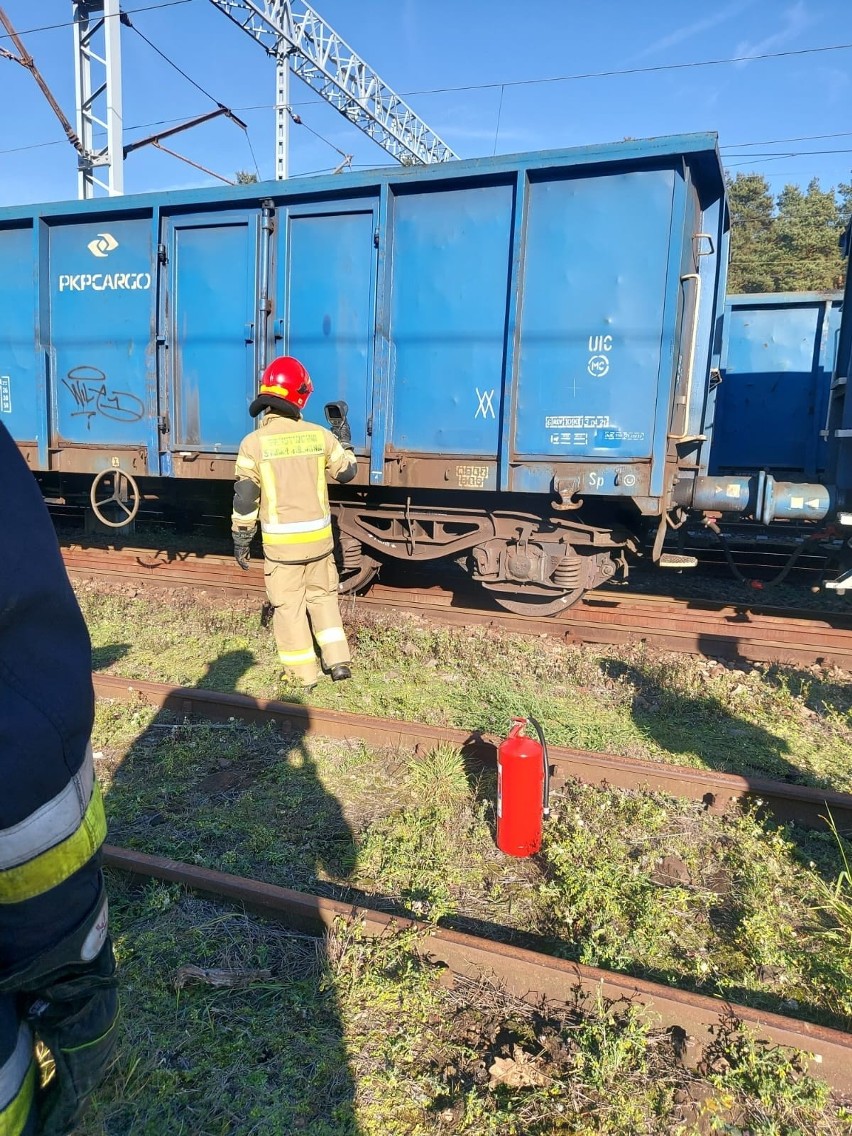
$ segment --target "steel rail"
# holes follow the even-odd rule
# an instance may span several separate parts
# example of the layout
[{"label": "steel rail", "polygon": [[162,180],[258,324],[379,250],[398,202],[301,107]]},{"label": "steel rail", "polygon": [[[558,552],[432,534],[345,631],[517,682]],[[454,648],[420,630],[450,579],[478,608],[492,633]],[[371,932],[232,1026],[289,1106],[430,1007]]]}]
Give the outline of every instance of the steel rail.
[{"label": "steel rail", "polygon": [[338,901],[131,850],[106,845],[103,860],[108,867],[136,875],[176,883],[194,891],[236,903],[296,929],[322,933],[331,929],[336,921],[356,919],[369,937],[380,937],[396,929],[416,931],[418,952],[429,964],[445,967],[453,974],[494,982],[511,994],[535,1005],[544,999],[563,1004],[578,986],[587,996],[639,1000],[664,1028],[680,1029],[694,1045],[705,1046],[726,1010],[770,1043],[810,1053],[810,1070],[842,1094],[852,1094],[852,1034],[600,969],[402,917],[393,916]]},{"label": "steel rail", "polygon": [[[479,731],[466,731],[249,696],[96,674],[93,679],[98,698],[143,702],[179,714],[222,720],[231,718],[280,724],[302,735],[361,740],[381,749],[427,751],[442,743],[457,747],[470,759],[494,768],[499,740]],[[786,783],[755,776],[747,777],[551,745],[547,746],[554,769],[553,788],[573,778],[594,785],[654,791],[701,802],[710,812],[723,812],[740,800],[758,802],[778,820],[816,828],[823,827],[828,810],[841,831],[852,830],[852,794]]]},{"label": "steel rail", "polygon": [[[167,577],[169,583],[198,585],[198,574],[212,585],[248,592],[263,590],[262,563],[251,564],[248,573],[236,569],[231,556],[219,554],[176,553],[142,548],[105,548],[65,545],[63,553],[68,570],[100,576],[125,575],[129,569],[137,579],[153,579],[155,573]],[[661,595],[627,591],[623,595],[608,589],[591,590],[575,605],[559,616],[538,620],[543,623],[558,624],[572,612],[594,607],[622,608],[627,606],[677,614],[686,611],[717,615],[729,621],[758,624],[771,620],[797,620],[818,626],[821,632],[852,632],[852,612],[824,612],[811,608],[793,608],[766,603],[719,601],[698,597],[683,599]],[[406,589],[401,599],[399,588],[374,582],[367,596],[354,597],[361,601],[377,596],[388,602],[406,603],[409,595],[435,606],[454,607],[456,594],[439,584]],[[490,608],[484,614],[520,623],[532,618]],[[482,596],[472,585],[462,598],[473,600]]]},{"label": "steel rail", "polygon": [[[618,645],[645,642],[661,650],[727,659],[794,665],[820,664],[852,671],[852,622],[847,615],[823,614],[791,617],[752,609],[748,605],[715,604],[702,600],[681,601],[636,595],[624,596],[595,591],[559,616],[518,615],[481,607],[455,606],[458,600],[453,593],[437,588],[399,590],[375,584],[368,595],[342,597],[343,611],[415,611],[436,623],[451,626],[489,626],[529,635],[543,635],[578,644]],[[244,575],[210,559],[173,562],[120,559],[113,552],[111,565],[104,565],[104,556],[66,554],[66,567],[74,578],[108,579],[159,586],[221,591],[263,597],[263,580],[260,568]]]}]

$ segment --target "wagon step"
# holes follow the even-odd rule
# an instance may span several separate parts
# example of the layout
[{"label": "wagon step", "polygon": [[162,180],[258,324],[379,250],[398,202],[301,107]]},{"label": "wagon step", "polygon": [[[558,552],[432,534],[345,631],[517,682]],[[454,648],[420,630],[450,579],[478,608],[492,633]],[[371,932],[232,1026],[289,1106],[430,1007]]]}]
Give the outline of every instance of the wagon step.
[{"label": "wagon step", "polygon": [[657,563],[660,568],[681,570],[697,567],[698,563],[697,557],[689,555],[669,553],[663,553],[660,557]]}]

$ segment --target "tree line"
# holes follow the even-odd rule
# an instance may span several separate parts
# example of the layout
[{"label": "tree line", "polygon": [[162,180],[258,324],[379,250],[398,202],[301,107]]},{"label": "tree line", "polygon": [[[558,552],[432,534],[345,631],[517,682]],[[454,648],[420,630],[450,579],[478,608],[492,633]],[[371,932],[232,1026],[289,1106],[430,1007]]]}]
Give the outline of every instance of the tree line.
[{"label": "tree line", "polygon": [[835,189],[822,190],[818,179],[812,179],[806,191],[788,184],[775,199],[764,176],[753,173],[739,173],[727,181],[731,222],[731,252],[728,277],[728,292],[736,293],[837,290],[843,287],[847,265],[840,249],[840,238],[849,223],[852,212],[852,183],[842,183]]}]

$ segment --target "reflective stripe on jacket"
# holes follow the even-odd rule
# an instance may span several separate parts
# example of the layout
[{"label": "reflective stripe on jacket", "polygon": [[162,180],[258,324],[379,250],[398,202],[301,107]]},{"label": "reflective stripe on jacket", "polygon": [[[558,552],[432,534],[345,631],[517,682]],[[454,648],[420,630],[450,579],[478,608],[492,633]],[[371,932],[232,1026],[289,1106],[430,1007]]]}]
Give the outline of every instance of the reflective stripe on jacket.
[{"label": "reflective stripe on jacket", "polygon": [[326,471],[335,477],[355,463],[354,453],[345,450],[330,431],[316,424],[267,413],[258,428],[242,440],[235,468],[236,478],[251,480],[260,490],[260,502],[257,509],[248,514],[233,513],[232,522],[235,528],[260,521],[265,555],[271,560],[286,562],[305,562],[320,558],[332,551],[333,541],[326,478]]}]

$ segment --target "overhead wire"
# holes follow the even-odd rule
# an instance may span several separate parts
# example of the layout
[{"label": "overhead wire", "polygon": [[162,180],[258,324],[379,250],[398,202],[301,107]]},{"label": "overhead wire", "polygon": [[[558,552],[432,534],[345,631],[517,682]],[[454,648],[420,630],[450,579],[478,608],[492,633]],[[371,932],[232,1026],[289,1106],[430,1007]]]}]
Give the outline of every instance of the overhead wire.
[{"label": "overhead wire", "polygon": [[222,107],[226,106],[186,72],[135,25],[131,22],[127,13],[121,13],[129,18],[121,21],[139,36],[153,51],[195,88],[218,106]]},{"label": "overhead wire", "polygon": [[325,143],[333,149],[343,158],[351,162],[352,154],[347,154],[327,138],[303,121],[301,117],[293,111],[289,103],[285,108],[290,118],[295,124],[303,127],[317,138]]},{"label": "overhead wire", "polygon": [[[219,100],[214,95],[191,76],[167,54],[163,51],[128,18],[121,21],[139,36],[154,52],[203,95],[224,111],[231,120],[243,130],[258,180],[261,176],[257,159],[251,139],[248,126],[236,117],[235,112]],[[158,143],[153,143],[161,150],[225,182],[229,180],[184,156]]]},{"label": "overhead wire", "polygon": [[[142,12],[168,8],[194,2],[194,0],[161,0],[161,2],[126,10],[119,13],[119,18],[123,15],[131,15],[137,12]],[[18,32],[20,36],[34,34],[73,26],[75,21],[71,20],[48,25],[44,25],[32,28],[24,29]],[[11,38],[8,34],[0,34],[0,40]],[[115,18],[113,15],[108,15],[100,18]]]},{"label": "overhead wire", "polygon": [[246,140],[251,156],[257,178],[261,181],[260,169],[247,125],[244,132]]},{"label": "overhead wire", "polygon": [[852,43],[843,43],[810,48],[678,63],[551,76],[531,79],[492,81],[483,83],[410,90],[399,92],[402,96],[441,94],[504,87],[513,87],[650,73],[705,67],[821,53],[852,49]]},{"label": "overhead wire", "polygon": [[500,92],[500,97],[497,112],[494,141],[492,152],[492,156],[495,156],[498,142],[500,128],[505,90],[505,87],[501,85]]},{"label": "overhead wire", "polygon": [[[170,56],[161,49],[133,23],[128,19],[123,22],[134,31],[168,64],[201,93],[232,116],[235,112],[224,104],[178,65]],[[289,104],[284,108],[293,122],[297,125],[302,126],[320,140],[332,148],[347,163],[351,162],[352,156],[343,151],[327,138],[303,121],[300,116],[293,111]],[[257,175],[261,177],[256,155],[249,134],[248,128],[244,123],[237,122],[244,130]]]},{"label": "overhead wire", "polygon": [[818,140],[852,136],[852,131],[844,131],[835,133],[788,137],[779,139],[764,139],[760,140],[725,144],[719,149],[736,149],[756,146],[761,145],[774,145],[783,143]]},{"label": "overhead wire", "polygon": [[852,148],[836,150],[824,151],[807,151],[758,156],[750,156],[741,160],[726,161],[725,166],[732,169],[744,166],[763,164],[769,162],[814,155],[831,154],[843,154],[852,153]]},{"label": "overhead wire", "polygon": [[50,147],[61,144],[67,144],[67,140],[64,138],[29,144],[0,150],[0,155],[2,155]]},{"label": "overhead wire", "polygon": [[[500,88],[500,102],[495,138],[499,131],[505,88],[670,71],[807,55],[852,49],[852,42],[801,49],[734,56],[716,59],[550,76],[530,79],[494,81],[474,84],[417,89],[401,92],[405,96],[450,93]],[[160,0],[160,2],[141,6],[121,12],[120,17],[149,47],[203,95],[231,116],[237,111],[271,109],[278,104],[268,103],[228,108],[164,52],[129,19],[132,14],[188,4],[194,0]],[[726,144],[719,148],[734,158],[741,157],[729,151],[753,146],[850,136],[852,132]],[[309,100],[287,104],[286,110],[294,123],[303,127],[330,147],[351,165],[351,157],[322,134],[304,122],[294,110],[297,106],[317,105]],[[753,155],[754,161],[770,161],[779,158],[823,154],[837,154],[850,152],[844,149],[789,152],[781,155]],[[0,150],[0,155],[56,145],[60,139]],[[27,29],[19,34],[24,35],[73,25],[73,20]],[[259,168],[247,126],[238,122],[244,129],[254,164],[259,176]],[[164,119],[148,125],[159,125],[180,119]],[[128,130],[141,129],[143,126],[127,126]],[[731,166],[745,163],[730,162]]]}]

